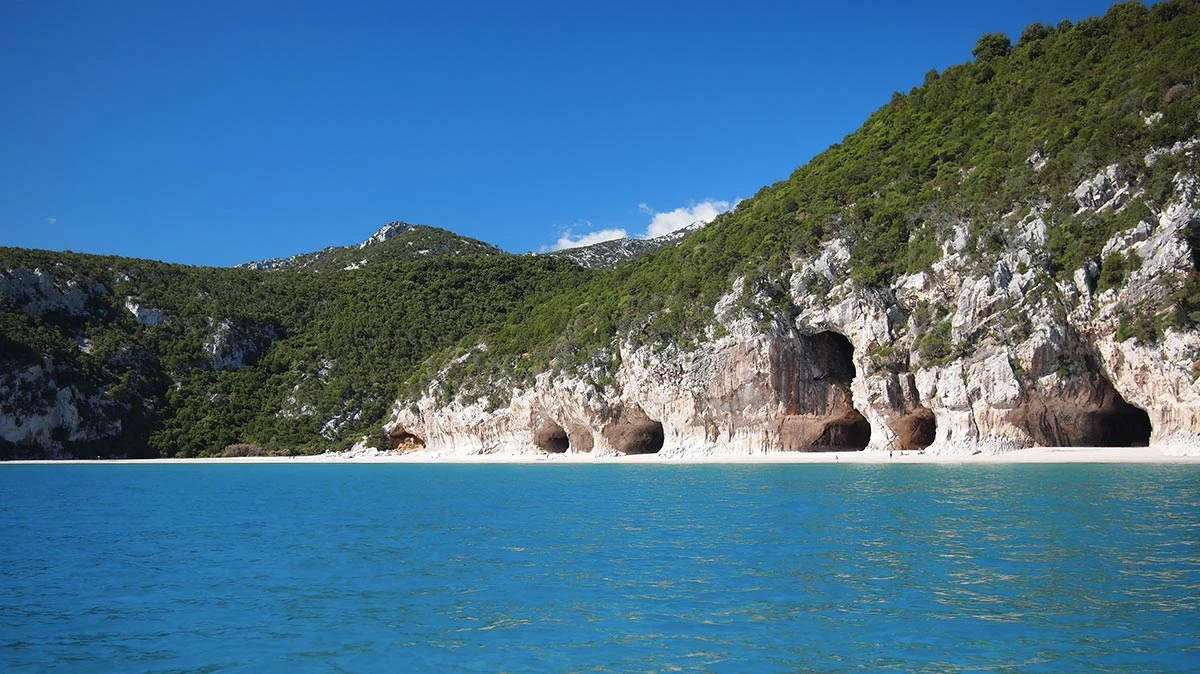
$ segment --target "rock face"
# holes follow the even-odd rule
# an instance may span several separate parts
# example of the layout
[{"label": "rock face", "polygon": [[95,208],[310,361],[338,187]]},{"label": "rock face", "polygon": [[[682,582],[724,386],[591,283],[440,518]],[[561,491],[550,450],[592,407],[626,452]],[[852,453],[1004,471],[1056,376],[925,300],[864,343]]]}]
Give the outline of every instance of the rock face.
[{"label": "rock face", "polygon": [[41,314],[51,312],[62,312],[71,316],[82,316],[87,314],[87,307],[91,297],[109,294],[109,290],[101,284],[95,283],[83,285],[72,280],[59,281],[52,270],[18,268],[9,270],[0,270],[0,297],[10,301],[27,314]]},{"label": "rock face", "polygon": [[54,382],[53,365],[49,363],[42,367],[37,366],[16,372],[0,373],[0,397],[4,397],[7,406],[22,407],[30,411],[21,415],[0,414],[0,440],[19,446],[45,448],[50,458],[69,458],[64,449],[64,443],[78,443],[92,441],[121,433],[123,424],[120,406],[100,395],[87,395],[75,386],[60,387]]},{"label": "rock face", "polygon": [[277,326],[268,324],[259,324],[243,321],[234,321],[226,318],[215,322],[212,327],[212,332],[204,345],[204,353],[211,361],[211,369],[239,369],[258,360],[265,352],[272,342],[280,337],[281,331]]},{"label": "rock face", "polygon": [[[1189,245],[1200,229],[1196,176],[1177,175],[1174,202],[1108,240],[1102,259],[1141,260],[1117,283],[1101,284],[1095,262],[1060,282],[1046,272],[1048,229],[1039,209],[1008,218],[1009,246],[984,269],[969,253],[966,221],[950,225],[940,258],[929,271],[903,277],[888,288],[859,288],[848,281],[849,246],[842,240],[827,241],[816,257],[794,261],[789,290],[792,314],[736,309],[746,292],[739,282],[715,308],[716,324],[710,338],[689,352],[674,345],[618,346],[616,373],[606,379],[603,369],[556,377],[544,372],[530,388],[514,390],[510,400],[436,403],[433,394],[394,405],[388,433],[445,453],[589,452],[602,455],[654,452],[696,454],[866,449],[954,453],[995,452],[1030,446],[1160,444],[1174,452],[1200,452],[1200,333],[1160,326],[1153,344],[1146,335],[1130,336],[1130,324],[1157,320],[1186,275],[1196,272],[1199,253]],[[1110,166],[1073,191],[1081,213],[1120,211],[1133,194]],[[1195,143],[1162,151],[1191,152]]]},{"label": "rock face", "polygon": [[167,388],[181,389],[181,379],[172,380],[160,353],[151,348],[157,338],[187,345],[176,352],[191,370],[234,370],[255,363],[284,332],[278,321],[223,315],[189,319],[177,306],[152,307],[136,290],[120,288],[134,285],[127,273],[111,270],[100,278],[84,264],[68,262],[0,267],[0,313],[7,319],[0,333],[0,459],[145,455],[145,440],[165,402]]}]

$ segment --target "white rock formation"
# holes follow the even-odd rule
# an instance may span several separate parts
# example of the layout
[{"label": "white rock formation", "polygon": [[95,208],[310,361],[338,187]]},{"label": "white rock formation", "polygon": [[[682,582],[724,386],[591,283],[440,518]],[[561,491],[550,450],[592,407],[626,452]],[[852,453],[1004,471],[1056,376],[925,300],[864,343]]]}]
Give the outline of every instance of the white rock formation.
[{"label": "white rock formation", "polygon": [[124,306],[132,315],[137,322],[145,326],[151,326],[158,325],[166,321],[166,317],[160,310],[142,305],[131,298],[126,298]]},{"label": "white rock formation", "polygon": [[72,280],[64,282],[57,279],[52,270],[16,268],[9,270],[0,270],[0,295],[9,298],[26,313],[33,315],[57,311],[61,311],[73,316],[85,315],[87,299],[92,295],[108,294],[108,289],[98,282],[86,287]]}]

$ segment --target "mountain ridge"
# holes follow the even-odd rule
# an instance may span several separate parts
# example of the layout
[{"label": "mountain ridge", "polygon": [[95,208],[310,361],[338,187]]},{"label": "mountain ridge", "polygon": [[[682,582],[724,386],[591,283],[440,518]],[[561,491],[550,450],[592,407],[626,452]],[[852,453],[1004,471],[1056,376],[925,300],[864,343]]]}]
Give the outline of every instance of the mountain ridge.
[{"label": "mountain ridge", "polygon": [[452,231],[427,225],[415,225],[400,221],[393,221],[386,224],[360,243],[341,246],[329,246],[317,251],[289,256],[239,263],[236,268],[260,270],[275,270],[284,269],[317,271],[354,270],[373,262],[409,261],[424,256],[480,254],[498,254],[503,252],[491,244],[460,235]]},{"label": "mountain ridge", "polygon": [[706,222],[698,221],[679,229],[656,237],[641,238],[628,236],[585,246],[573,247],[550,252],[544,254],[568,259],[586,268],[610,269],[620,264],[629,262],[664,246],[674,245],[690,234],[704,227]]}]

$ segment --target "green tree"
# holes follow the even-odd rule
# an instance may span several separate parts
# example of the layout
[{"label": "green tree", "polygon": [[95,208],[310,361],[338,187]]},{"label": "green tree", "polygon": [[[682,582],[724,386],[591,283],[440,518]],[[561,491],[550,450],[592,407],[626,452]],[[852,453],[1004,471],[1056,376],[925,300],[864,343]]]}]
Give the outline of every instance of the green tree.
[{"label": "green tree", "polygon": [[994,32],[985,34],[979,38],[972,52],[977,61],[987,61],[1007,56],[1011,50],[1011,41],[1003,32]]}]

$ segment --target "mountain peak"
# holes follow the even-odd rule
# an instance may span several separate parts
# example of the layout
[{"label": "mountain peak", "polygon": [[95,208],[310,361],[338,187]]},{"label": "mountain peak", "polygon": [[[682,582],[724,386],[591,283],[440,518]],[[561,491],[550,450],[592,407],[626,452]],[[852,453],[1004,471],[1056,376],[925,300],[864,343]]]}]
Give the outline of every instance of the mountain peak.
[{"label": "mountain peak", "polygon": [[454,256],[470,254],[499,254],[499,249],[478,240],[467,238],[446,230],[425,225],[415,225],[400,221],[391,221],[362,242],[344,246],[331,246],[319,251],[278,258],[242,263],[236,267],[262,270],[301,269],[316,271],[354,270],[373,262],[413,260],[428,256]]},{"label": "mountain peak", "polygon": [[401,221],[392,221],[385,225],[377,231],[369,238],[357,245],[360,250],[374,243],[380,243],[399,234],[411,231],[417,226]]}]

